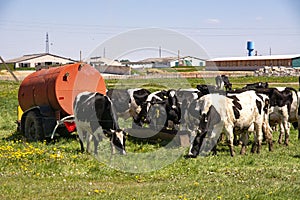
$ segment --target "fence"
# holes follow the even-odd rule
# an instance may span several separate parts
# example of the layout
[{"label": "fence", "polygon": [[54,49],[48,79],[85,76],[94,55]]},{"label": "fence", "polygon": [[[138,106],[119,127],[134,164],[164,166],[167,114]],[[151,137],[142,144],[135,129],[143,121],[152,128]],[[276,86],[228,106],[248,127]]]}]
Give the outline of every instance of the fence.
[{"label": "fence", "polygon": [[204,78],[215,77],[222,74],[233,77],[246,76],[254,76],[254,72],[244,71],[236,71],[232,72],[226,71],[199,71],[201,72],[193,73],[167,73],[157,74],[137,75],[107,75],[103,74],[104,78],[108,80],[111,79],[147,79],[166,78]]},{"label": "fence", "polygon": [[[173,78],[204,78],[215,77],[218,75],[222,74],[233,77],[244,76],[254,76],[254,72],[244,71],[198,71],[200,72],[186,73],[150,73],[146,75],[120,75],[108,74],[102,73],[103,77],[108,80],[113,79],[149,79],[166,78],[164,79]],[[14,73],[18,78],[21,82],[28,74],[35,72],[33,71],[15,71]],[[14,80],[14,77],[10,74],[2,70],[0,73],[0,80]]]}]

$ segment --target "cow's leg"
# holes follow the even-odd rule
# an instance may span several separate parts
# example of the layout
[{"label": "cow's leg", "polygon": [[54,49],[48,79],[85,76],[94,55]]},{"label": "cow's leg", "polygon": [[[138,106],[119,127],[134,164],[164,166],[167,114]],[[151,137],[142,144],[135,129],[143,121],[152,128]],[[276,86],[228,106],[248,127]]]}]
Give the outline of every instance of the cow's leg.
[{"label": "cow's leg", "polygon": [[249,133],[245,132],[244,131],[241,135],[242,147],[240,153],[242,155],[244,155],[246,153],[246,149],[249,139]]},{"label": "cow's leg", "polygon": [[284,122],[282,122],[279,124],[280,130],[278,142],[280,144],[282,144],[282,139],[285,131]]},{"label": "cow's leg", "polygon": [[99,139],[98,141],[97,137],[93,136],[94,150],[94,154],[97,155],[98,155],[98,149]]},{"label": "cow's leg", "polygon": [[261,150],[262,144],[263,135],[262,130],[262,124],[260,124],[258,128],[257,135],[257,145],[258,145],[257,149],[257,153],[259,154]]},{"label": "cow's leg", "polygon": [[285,135],[285,140],[284,144],[288,146],[289,135],[290,129],[290,123],[286,120],[284,120],[284,121],[280,123],[280,133],[278,141],[279,144],[282,144],[283,135]]},{"label": "cow's leg", "polygon": [[[90,128],[85,128],[87,129],[80,131],[82,132],[81,136],[82,134],[82,139],[81,137],[82,142],[85,141],[86,145],[86,152],[89,153],[91,152],[90,145],[91,142],[93,138],[92,130],[91,132]],[[84,143],[83,146],[85,145]]]},{"label": "cow's leg", "polygon": [[191,130],[190,139],[189,137],[190,146],[188,155],[192,155],[191,151],[193,146],[193,143],[197,133],[196,132],[194,129],[192,132]]},{"label": "cow's leg", "polygon": [[93,137],[92,137],[94,145],[94,154],[97,155],[98,155],[98,147],[99,143],[103,140],[103,134],[104,132],[101,126],[99,126],[97,130],[93,133]]},{"label": "cow's leg", "polygon": [[[298,140],[300,140],[300,116],[298,114],[298,120],[297,124],[298,132]],[[299,112],[300,112],[300,111],[299,110]]]},{"label": "cow's leg", "polygon": [[[216,146],[218,142],[219,137],[223,127],[223,123],[222,122],[218,124],[216,124],[214,125],[213,129],[208,129],[207,131],[203,132],[200,134],[202,138],[201,137],[202,143],[201,141],[200,147],[199,154],[203,156],[207,156],[208,155],[210,151],[214,151],[214,156],[216,153]],[[198,136],[196,136],[195,141],[197,137]]]},{"label": "cow's leg", "polygon": [[262,140],[263,139],[262,124],[255,124],[254,139],[254,143],[253,143],[251,152],[254,153],[255,153],[255,152],[259,154],[261,150]]},{"label": "cow's leg", "polygon": [[264,133],[263,135],[267,142],[268,142],[269,150],[269,151],[273,151],[273,142],[272,135],[272,131],[271,127],[270,127],[268,122],[267,122],[263,124],[263,133]]},{"label": "cow's leg", "polygon": [[213,148],[212,151],[212,155],[216,156],[217,154],[217,143],[216,143]]},{"label": "cow's leg", "polygon": [[77,133],[79,138],[80,148],[81,153],[85,152],[84,151],[84,146],[83,142],[86,136],[86,131],[84,131],[80,128],[79,127],[78,125],[77,128]]},{"label": "cow's leg", "polygon": [[84,151],[84,146],[82,140],[79,139],[81,150],[80,150],[82,154]]},{"label": "cow's leg", "polygon": [[255,125],[254,135],[254,139],[251,150],[251,153],[254,153],[258,151],[258,142],[257,133],[258,133],[256,128],[258,127]]},{"label": "cow's leg", "polygon": [[89,154],[91,151],[90,147],[91,148],[90,146],[91,142],[93,139],[93,135],[91,134],[87,134],[86,141],[87,143],[86,150]]},{"label": "cow's leg", "polygon": [[236,146],[240,144],[240,139],[238,134],[234,134],[234,138],[233,142],[234,140],[234,145],[236,145]]},{"label": "cow's leg", "polygon": [[230,149],[230,155],[233,157],[235,155],[234,148],[233,139],[234,141],[233,128],[234,127],[229,126],[227,127],[225,127],[225,131],[227,136],[229,149]]},{"label": "cow's leg", "polygon": [[289,141],[290,129],[290,123],[287,121],[285,124],[285,145],[288,146],[289,145]]}]

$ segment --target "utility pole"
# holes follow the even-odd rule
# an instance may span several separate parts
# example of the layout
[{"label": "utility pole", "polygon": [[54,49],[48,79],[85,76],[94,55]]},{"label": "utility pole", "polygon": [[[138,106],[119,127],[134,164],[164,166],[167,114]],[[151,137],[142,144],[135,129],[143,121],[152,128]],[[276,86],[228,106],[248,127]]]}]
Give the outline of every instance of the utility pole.
[{"label": "utility pole", "polygon": [[178,66],[181,66],[182,64],[180,58],[180,50],[178,50]]},{"label": "utility pole", "polygon": [[159,46],[159,57],[160,59],[162,54],[161,53],[161,46]]}]

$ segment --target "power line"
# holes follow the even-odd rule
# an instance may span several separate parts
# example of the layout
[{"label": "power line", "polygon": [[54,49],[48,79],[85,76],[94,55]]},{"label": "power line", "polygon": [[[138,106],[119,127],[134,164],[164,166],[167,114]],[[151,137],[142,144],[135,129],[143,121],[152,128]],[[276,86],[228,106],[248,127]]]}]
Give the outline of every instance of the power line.
[{"label": "power line", "polygon": [[[69,27],[89,28],[104,29],[102,28],[109,29],[122,29],[127,28],[129,29],[144,28],[140,26],[134,26],[114,25],[92,24],[81,24],[65,23],[37,22],[38,21],[33,22],[19,21],[14,21],[0,20],[0,24],[5,25],[5,24],[9,25],[13,25],[13,24],[17,26],[30,27],[30,26],[35,27],[50,27],[54,26],[55,27],[60,26],[68,28]],[[186,30],[299,30],[299,28],[297,27],[287,27],[283,26],[269,27],[235,27],[236,26],[230,27],[199,27],[179,26],[169,26],[165,27],[162,27],[167,29]]]},{"label": "power line", "polygon": [[[195,31],[182,31],[178,33],[174,32],[175,33],[165,33],[165,35],[173,35],[180,34],[192,36],[213,37],[234,37],[255,36],[263,36],[261,37],[268,36],[279,36],[283,37],[288,36],[294,36],[299,37],[300,35],[300,31],[298,32],[261,32],[263,33],[257,32],[249,32],[235,33],[235,31],[231,31],[226,33],[219,33],[215,31],[213,32],[200,32],[202,33]],[[52,28],[52,32],[62,33],[83,34],[104,35],[114,35],[122,33],[126,33],[126,31],[125,30],[119,31],[113,31],[95,30],[93,31],[85,29],[69,30],[71,29],[57,29],[53,30]],[[35,32],[39,33],[44,31],[45,29],[44,28],[40,28],[28,29],[28,27],[23,29],[21,28],[4,28],[0,28],[2,32],[6,31],[21,32]],[[132,35],[136,34],[139,35],[143,35],[139,32],[140,33],[131,32]],[[129,31],[131,30],[126,30]]]}]

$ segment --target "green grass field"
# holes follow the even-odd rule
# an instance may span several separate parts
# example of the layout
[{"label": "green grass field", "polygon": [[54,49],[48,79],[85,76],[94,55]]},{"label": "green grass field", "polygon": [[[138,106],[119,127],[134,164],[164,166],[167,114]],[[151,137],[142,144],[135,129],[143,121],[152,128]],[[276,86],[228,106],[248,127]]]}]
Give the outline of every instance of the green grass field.
[{"label": "green grass field", "polygon": [[[166,149],[161,147],[162,143],[153,143],[137,141],[128,139],[126,144],[128,153],[126,157],[116,156],[112,158],[100,158],[100,162],[93,156],[86,153],[80,153],[80,147],[78,141],[73,138],[64,138],[51,142],[26,143],[22,136],[16,132],[17,105],[18,105],[17,95],[19,83],[0,80],[0,199],[135,199],[300,199],[300,141],[297,140],[298,134],[296,130],[291,129],[290,143],[288,147],[275,143],[273,152],[268,152],[267,144],[264,144],[261,154],[251,154],[249,147],[245,156],[230,157],[229,150],[225,143],[221,143],[218,147],[218,156],[199,157],[195,159],[185,159],[184,154],[188,150],[170,147]],[[119,87],[144,86],[152,90],[180,86],[181,88],[209,82],[214,80],[205,81],[196,79],[181,80],[167,79],[157,79],[153,80],[107,80],[108,87]],[[243,86],[244,84],[259,81],[269,81],[278,86],[290,85],[298,89],[298,85],[290,84],[298,81],[298,77],[244,77],[242,78],[229,78],[235,88]],[[275,142],[279,138],[276,131],[273,137]],[[239,153],[240,147],[236,147],[235,151]],[[121,167],[128,167],[127,171]],[[149,164],[153,164],[152,170]],[[139,172],[135,173],[134,169]]]}]

